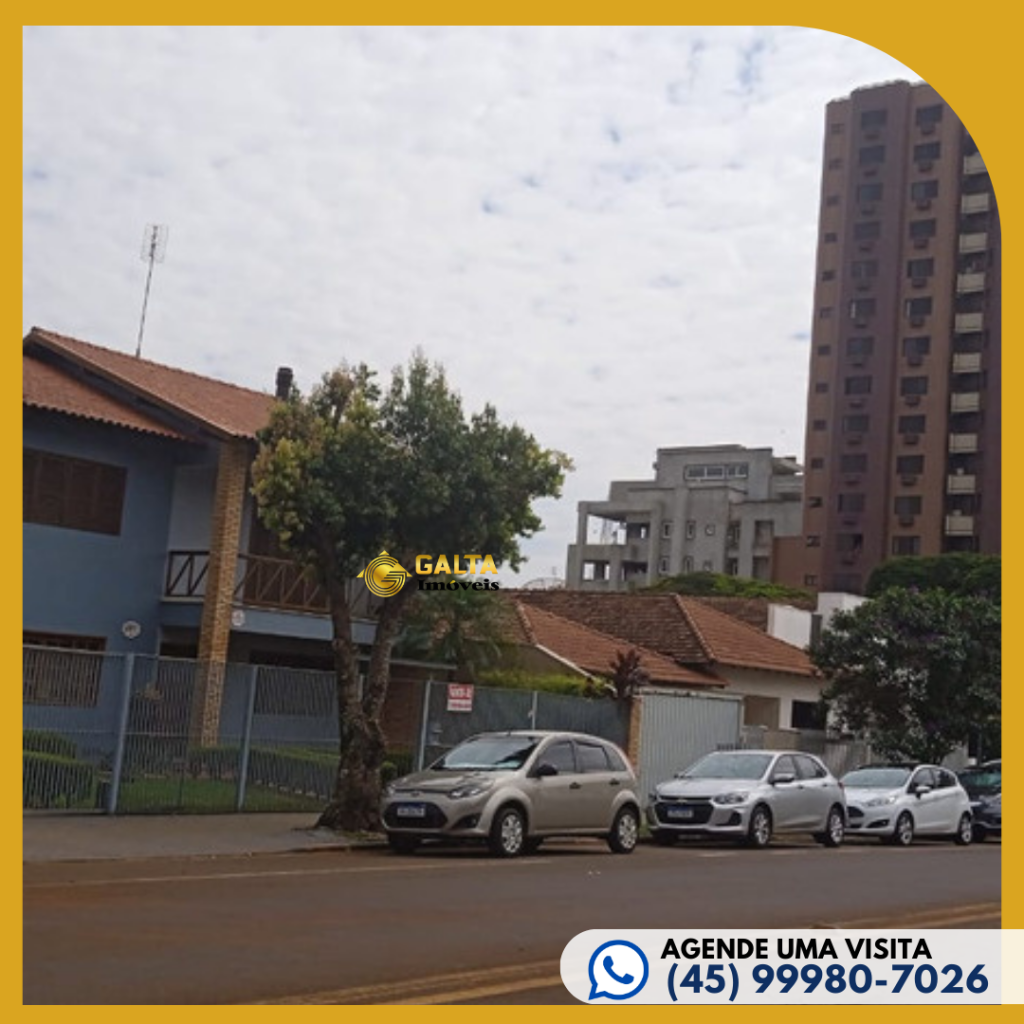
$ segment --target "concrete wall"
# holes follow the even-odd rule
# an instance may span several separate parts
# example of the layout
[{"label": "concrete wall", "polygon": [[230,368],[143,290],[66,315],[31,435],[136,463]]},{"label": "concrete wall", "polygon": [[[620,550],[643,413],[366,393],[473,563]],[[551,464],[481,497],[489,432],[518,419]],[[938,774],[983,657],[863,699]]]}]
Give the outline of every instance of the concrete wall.
[{"label": "concrete wall", "polygon": [[823,681],[817,678],[729,667],[718,665],[715,671],[728,682],[724,691],[726,695],[748,695],[765,698],[776,698],[778,702],[778,721],[774,723],[759,721],[758,723],[774,728],[790,728],[793,701],[817,702],[823,687]]}]

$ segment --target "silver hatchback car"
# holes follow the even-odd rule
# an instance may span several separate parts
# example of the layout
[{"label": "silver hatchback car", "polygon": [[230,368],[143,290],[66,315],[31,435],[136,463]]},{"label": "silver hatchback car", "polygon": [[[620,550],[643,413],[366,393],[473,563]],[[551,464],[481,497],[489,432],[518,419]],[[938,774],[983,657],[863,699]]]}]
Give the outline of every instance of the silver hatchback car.
[{"label": "silver hatchback car", "polygon": [[846,819],[846,803],[842,787],[818,758],[808,754],[790,751],[745,750],[712,752],[669,781],[658,785],[646,808],[648,823],[656,842],[668,845],[682,835],[705,835],[737,838],[754,847],[766,847],[774,833],[808,833],[825,846],[836,847],[843,842]]},{"label": "silver hatchback car", "polygon": [[635,775],[624,753],[613,743],[593,736],[563,732],[525,731],[481,734],[463,742],[424,770],[395,780],[384,791],[381,814],[391,848],[398,853],[412,853],[423,839],[484,840],[496,856],[512,857],[534,850],[549,836],[593,836],[605,838],[614,853],[630,853],[636,846],[639,828],[639,808]]}]

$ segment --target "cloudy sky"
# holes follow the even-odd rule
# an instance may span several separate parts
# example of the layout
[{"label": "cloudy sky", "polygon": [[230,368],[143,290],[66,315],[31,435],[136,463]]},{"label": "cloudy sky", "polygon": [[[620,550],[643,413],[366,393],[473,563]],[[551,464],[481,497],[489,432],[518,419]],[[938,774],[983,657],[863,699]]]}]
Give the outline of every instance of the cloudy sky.
[{"label": "cloudy sky", "polygon": [[561,500],[540,503],[546,531],[523,545],[529,559],[519,581],[563,573],[579,500],[604,498],[611,479],[646,477],[658,447],[735,442],[801,456],[824,105],[858,86],[917,75],[882,52],[844,36],[799,28],[27,28],[24,37],[24,328],[37,325],[134,352],[146,268],[139,256],[144,227],[153,222],[170,226],[166,261],[155,270],[143,353],[145,357],[269,391],[278,365],[291,365],[303,389],[342,359],[388,370],[418,347],[442,364],[470,410],[488,402],[576,461]]}]

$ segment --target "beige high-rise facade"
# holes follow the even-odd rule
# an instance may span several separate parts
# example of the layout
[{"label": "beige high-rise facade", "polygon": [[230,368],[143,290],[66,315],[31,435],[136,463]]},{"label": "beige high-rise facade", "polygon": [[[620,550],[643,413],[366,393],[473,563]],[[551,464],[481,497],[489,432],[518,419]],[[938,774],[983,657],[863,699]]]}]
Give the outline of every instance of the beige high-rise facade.
[{"label": "beige high-rise facade", "polygon": [[804,511],[804,584],[819,589],[861,593],[873,568],[891,556],[1000,551],[1001,241],[995,194],[981,154],[955,113],[929,85],[895,82],[859,90],[827,106],[806,432]]}]

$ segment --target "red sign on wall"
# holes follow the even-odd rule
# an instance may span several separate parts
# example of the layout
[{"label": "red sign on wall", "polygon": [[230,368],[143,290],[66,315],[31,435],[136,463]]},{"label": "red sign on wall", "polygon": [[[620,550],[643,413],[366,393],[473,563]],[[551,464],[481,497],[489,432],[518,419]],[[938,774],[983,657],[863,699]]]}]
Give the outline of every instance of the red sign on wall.
[{"label": "red sign on wall", "polygon": [[447,690],[447,710],[451,712],[472,712],[473,694],[474,688],[472,684],[459,684],[449,683]]}]

